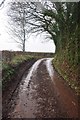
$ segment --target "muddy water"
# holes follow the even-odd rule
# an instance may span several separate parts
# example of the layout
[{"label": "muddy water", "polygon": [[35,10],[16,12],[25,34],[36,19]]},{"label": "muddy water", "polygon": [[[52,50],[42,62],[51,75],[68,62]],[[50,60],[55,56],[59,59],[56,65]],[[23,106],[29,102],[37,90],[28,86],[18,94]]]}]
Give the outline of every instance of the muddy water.
[{"label": "muddy water", "polygon": [[[43,58],[45,59],[41,59],[36,62],[35,63],[30,69],[28,74],[25,72],[21,82],[18,86],[14,94],[13,95],[11,102],[10,101],[10,106],[11,106],[9,111],[10,111],[8,115],[9,118],[68,118],[75,117],[75,119],[78,115],[77,104],[77,99],[74,95],[73,97],[73,93],[66,87],[65,86],[64,82],[62,82],[55,70],[53,68],[51,64],[52,58],[46,58],[48,59]],[[69,96],[70,98],[67,103],[66,99],[68,99]],[[70,110],[73,109],[72,111]],[[63,104],[64,102],[64,106]]]}]

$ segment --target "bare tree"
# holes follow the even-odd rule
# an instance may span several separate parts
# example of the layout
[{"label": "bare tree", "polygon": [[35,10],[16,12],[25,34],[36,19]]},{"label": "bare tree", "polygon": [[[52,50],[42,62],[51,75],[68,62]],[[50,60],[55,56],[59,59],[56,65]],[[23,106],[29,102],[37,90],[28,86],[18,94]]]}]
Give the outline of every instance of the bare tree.
[{"label": "bare tree", "polygon": [[14,34],[17,38],[16,42],[19,43],[20,46],[23,52],[25,51],[25,44],[27,33],[26,17],[27,13],[26,12],[26,7],[27,7],[25,3],[24,2],[20,2],[16,1],[17,2],[11,2],[10,5],[10,10],[8,11],[8,15],[10,18],[10,22],[9,23],[11,27],[11,32],[12,30],[13,36]]}]

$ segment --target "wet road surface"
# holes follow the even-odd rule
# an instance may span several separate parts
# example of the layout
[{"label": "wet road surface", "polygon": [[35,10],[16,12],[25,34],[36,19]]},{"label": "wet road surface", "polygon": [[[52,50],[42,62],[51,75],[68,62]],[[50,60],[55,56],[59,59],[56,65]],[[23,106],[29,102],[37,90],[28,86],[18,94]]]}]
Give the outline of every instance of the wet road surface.
[{"label": "wet road surface", "polygon": [[45,59],[41,59],[36,62],[35,63],[31,68],[28,74],[25,72],[20,84],[19,84],[12,97],[10,104],[10,108],[8,116],[10,118],[77,118],[78,116],[78,101],[77,96],[74,95],[73,91],[65,85],[65,83],[62,79],[53,68],[51,64],[52,58],[46,58],[48,59],[43,58]]}]

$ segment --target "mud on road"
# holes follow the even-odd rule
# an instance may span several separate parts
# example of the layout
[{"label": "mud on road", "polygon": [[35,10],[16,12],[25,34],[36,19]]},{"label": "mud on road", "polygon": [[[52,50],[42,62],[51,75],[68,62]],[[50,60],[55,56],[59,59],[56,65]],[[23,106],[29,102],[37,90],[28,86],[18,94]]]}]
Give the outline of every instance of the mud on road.
[{"label": "mud on road", "polygon": [[78,118],[78,99],[77,97],[70,88],[66,85],[64,81],[55,70],[52,66],[51,64],[51,60],[53,59],[46,58],[44,59],[38,60],[32,67],[29,71],[29,73],[25,72],[20,83],[19,83],[17,88],[14,93],[11,99],[11,100],[8,105],[8,112],[6,116],[9,118]]}]

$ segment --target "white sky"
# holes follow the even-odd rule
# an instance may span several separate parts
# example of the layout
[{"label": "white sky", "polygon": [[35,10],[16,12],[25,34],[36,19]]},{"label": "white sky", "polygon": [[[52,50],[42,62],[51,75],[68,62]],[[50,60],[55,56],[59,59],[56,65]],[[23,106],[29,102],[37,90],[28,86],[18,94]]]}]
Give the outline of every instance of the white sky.
[{"label": "white sky", "polygon": [[[6,0],[5,5],[4,3],[4,7],[3,5],[1,9],[0,7],[0,50],[20,50],[19,46],[18,48],[18,43],[15,42],[8,33],[8,22],[7,24],[8,19],[7,15],[7,11],[8,5],[7,7],[7,2],[11,0]],[[42,35],[34,36],[36,35],[31,35],[27,41],[26,42],[26,51],[37,52],[55,52],[55,46],[52,40],[46,40],[45,37],[46,37],[45,34],[40,34]],[[47,42],[42,42],[44,41],[49,41]]]}]

